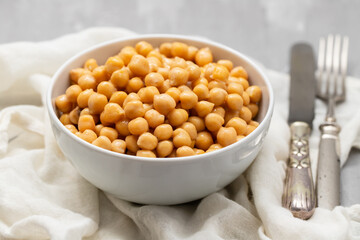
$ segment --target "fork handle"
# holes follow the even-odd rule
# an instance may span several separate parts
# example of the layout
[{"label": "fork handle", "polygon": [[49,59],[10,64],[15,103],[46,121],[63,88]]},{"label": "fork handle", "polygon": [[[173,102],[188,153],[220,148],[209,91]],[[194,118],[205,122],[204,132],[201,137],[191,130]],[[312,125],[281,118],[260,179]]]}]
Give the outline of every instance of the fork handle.
[{"label": "fork handle", "polygon": [[289,209],[294,216],[301,219],[308,219],[313,215],[316,204],[316,199],[315,192],[311,170],[311,165],[309,155],[309,147],[308,142],[311,129],[307,123],[298,121],[291,124],[290,128],[291,130],[290,156],[285,180],[284,191],[282,202],[283,207]]},{"label": "fork handle", "polygon": [[340,205],[340,168],[339,151],[339,133],[341,129],[339,125],[334,122],[327,122],[320,125],[321,136],[320,140],[319,149],[318,161],[317,178],[317,201],[319,207],[328,209],[332,210],[336,206]]}]

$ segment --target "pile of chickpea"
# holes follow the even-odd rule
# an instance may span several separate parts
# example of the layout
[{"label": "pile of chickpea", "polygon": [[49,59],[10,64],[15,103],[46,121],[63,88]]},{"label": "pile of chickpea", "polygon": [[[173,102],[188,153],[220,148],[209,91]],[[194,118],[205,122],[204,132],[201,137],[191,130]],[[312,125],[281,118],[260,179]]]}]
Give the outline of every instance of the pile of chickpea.
[{"label": "pile of chickpea", "polygon": [[180,157],[201,154],[223,148],[240,140],[252,132],[260,124],[252,119],[258,114],[258,106],[262,93],[260,87],[253,85],[249,85],[247,72],[243,67],[239,66],[234,67],[231,61],[223,59],[213,62],[213,55],[209,48],[203,48],[199,49],[181,42],[163,43],[157,48],[144,41],[140,41],[134,46],[125,46],[117,55],[109,57],[104,65],[98,65],[95,59],[88,59],[82,68],[77,68],[70,71],[70,85],[64,94],[57,97],[55,103],[60,115],[60,120],[67,129],[82,139],[99,147],[120,153],[124,153],[144,157]]}]

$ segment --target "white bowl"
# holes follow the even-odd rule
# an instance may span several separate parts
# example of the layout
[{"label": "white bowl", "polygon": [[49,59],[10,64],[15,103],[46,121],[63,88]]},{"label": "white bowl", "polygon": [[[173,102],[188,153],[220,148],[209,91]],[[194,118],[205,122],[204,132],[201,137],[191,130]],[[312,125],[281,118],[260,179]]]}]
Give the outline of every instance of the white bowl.
[{"label": "white bowl", "polygon": [[[141,35],[136,37],[124,38],[98,45],[76,55],[63,64],[53,77],[52,82],[49,88],[46,101],[53,131],[59,145],[65,156],[70,160],[81,175],[95,186],[122,199],[143,204],[157,204],[166,205],[183,203],[199,199],[219,190],[230,183],[248,168],[260,150],[269,126],[273,109],[274,100],[272,88],[266,76],[256,64],[247,57],[240,53],[223,45],[207,40],[187,36],[171,35]],[[134,45],[141,40],[145,40],[157,47],[164,42],[180,41],[198,47],[208,47],[213,51],[214,60],[223,59],[228,59],[233,62],[234,66],[241,65],[248,71],[250,84],[260,85],[263,94],[257,119],[261,123],[253,132],[240,141],[219,150],[200,155],[175,158],[149,158],[139,157],[108,151],[90,144],[74,135],[63,126],[59,120],[55,110],[55,98],[64,93],[69,84],[69,70],[79,67],[89,58],[95,58],[99,64],[103,64],[109,56],[117,54],[123,46]]]}]

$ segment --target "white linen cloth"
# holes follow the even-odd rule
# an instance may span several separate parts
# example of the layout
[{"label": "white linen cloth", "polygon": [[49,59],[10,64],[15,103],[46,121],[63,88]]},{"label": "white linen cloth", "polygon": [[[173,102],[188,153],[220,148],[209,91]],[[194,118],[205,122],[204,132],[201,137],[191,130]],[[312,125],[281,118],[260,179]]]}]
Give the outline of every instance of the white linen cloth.
[{"label": "white linen cloth", "polygon": [[[317,208],[311,220],[305,221],[293,217],[289,211],[281,207],[281,200],[289,143],[289,129],[287,124],[289,75],[266,70],[275,92],[276,100],[275,110],[267,138],[258,157],[247,171],[224,189],[195,202],[174,206],[138,205],[108,196],[84,180],[63,155],[56,143],[50,127],[47,112],[43,105],[37,106],[43,98],[52,75],[62,63],[76,53],[93,45],[104,41],[135,34],[129,31],[118,28],[93,28],[82,32],[65,36],[51,41],[35,43],[21,42],[0,45],[0,104],[2,108],[0,112],[0,235],[5,239],[87,239],[91,240],[102,239],[245,239],[360,239],[360,204],[349,207],[337,207],[332,211]],[[352,146],[360,148],[360,109],[358,105],[360,101],[360,80],[349,77],[347,88],[348,97],[346,103],[339,105],[336,109],[338,121],[342,127],[341,137],[342,163],[344,163]],[[319,133],[317,127],[324,117],[326,109],[322,102],[317,101],[313,135],[311,139],[312,160],[316,160]],[[315,174],[316,161],[313,161],[313,170]]]}]

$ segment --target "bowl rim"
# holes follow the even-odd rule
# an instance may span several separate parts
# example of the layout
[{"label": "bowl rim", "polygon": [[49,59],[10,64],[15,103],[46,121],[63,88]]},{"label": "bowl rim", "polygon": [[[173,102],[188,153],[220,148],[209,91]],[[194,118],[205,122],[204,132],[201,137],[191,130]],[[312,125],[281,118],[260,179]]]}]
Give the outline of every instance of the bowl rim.
[{"label": "bowl rim", "polygon": [[[70,58],[61,65],[52,77],[46,93],[46,105],[49,116],[53,120],[52,122],[68,136],[80,144],[91,149],[113,157],[117,157],[121,159],[125,159],[133,161],[145,162],[178,163],[182,163],[190,161],[200,161],[207,158],[222,154],[237,147],[241,144],[252,141],[265,127],[265,122],[270,122],[274,107],[274,95],[272,87],[268,78],[260,66],[249,57],[229,47],[203,37],[174,34],[142,34],[134,36],[118,38],[100,43],[81,51]],[[223,148],[210,152],[198,155],[182,157],[166,158],[151,158],[135,156],[111,151],[93,145],[78,137],[65,128],[65,127],[60,121],[52,105],[52,92],[57,78],[61,75],[65,68],[78,58],[95,50],[113,44],[127,41],[136,40],[159,39],[157,38],[171,39],[175,40],[193,41],[203,45],[212,46],[223,49],[240,58],[254,67],[255,70],[260,74],[264,81],[269,94],[269,105],[264,118],[256,129],[240,141],[237,142]]]}]

